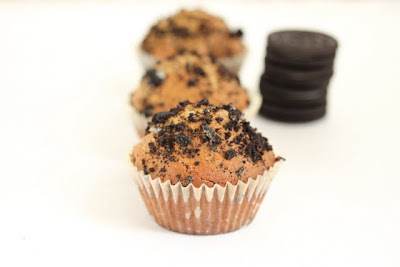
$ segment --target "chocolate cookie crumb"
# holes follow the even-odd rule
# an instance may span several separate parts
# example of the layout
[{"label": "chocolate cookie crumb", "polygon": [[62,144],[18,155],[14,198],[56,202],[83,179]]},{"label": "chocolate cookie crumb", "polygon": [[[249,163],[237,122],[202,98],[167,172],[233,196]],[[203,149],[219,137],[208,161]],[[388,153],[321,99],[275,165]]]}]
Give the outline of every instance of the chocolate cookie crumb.
[{"label": "chocolate cookie crumb", "polygon": [[176,136],[176,142],[182,147],[187,147],[191,142],[190,138],[186,135],[182,133],[180,133],[180,134]]},{"label": "chocolate cookie crumb", "polygon": [[198,66],[194,66],[193,68],[193,72],[196,74],[201,76],[204,77],[206,76],[206,74],[202,68]]},{"label": "chocolate cookie crumb", "polygon": [[160,86],[163,82],[165,78],[165,74],[164,72],[160,70],[151,69],[146,72],[145,76],[147,80],[147,83],[153,88]]},{"label": "chocolate cookie crumb", "polygon": [[149,175],[149,171],[147,169],[147,165],[145,159],[142,159],[143,172],[147,175],[148,173]]},{"label": "chocolate cookie crumb", "polygon": [[155,123],[163,123],[173,114],[169,111],[163,111],[165,112],[160,112],[155,114],[152,119],[152,122]]},{"label": "chocolate cookie crumb", "polygon": [[165,31],[161,29],[156,25],[152,27],[151,30],[152,31],[154,32],[157,37],[163,37],[165,35]]},{"label": "chocolate cookie crumb", "polygon": [[190,33],[188,29],[183,27],[173,27],[172,30],[171,30],[174,35],[178,37],[184,38],[188,38],[190,35]]},{"label": "chocolate cookie crumb", "polygon": [[230,160],[234,157],[236,156],[236,151],[233,149],[228,150],[225,154],[225,158],[229,160]]},{"label": "chocolate cookie crumb", "polygon": [[243,167],[239,168],[236,172],[236,174],[240,177],[245,168]]},{"label": "chocolate cookie crumb", "polygon": [[204,105],[206,106],[210,105],[210,104],[207,98],[205,98],[203,99],[197,103],[196,102],[195,107],[200,107]]},{"label": "chocolate cookie crumb", "polygon": [[230,32],[230,37],[233,38],[241,38],[243,35],[243,33],[241,29],[238,29],[238,30]]},{"label": "chocolate cookie crumb", "polygon": [[149,117],[153,114],[154,106],[150,104],[145,104],[143,113],[145,117]]},{"label": "chocolate cookie crumb", "polygon": [[195,115],[193,114],[195,113],[190,113],[188,117],[189,121],[192,122],[196,122],[197,120]]},{"label": "chocolate cookie crumb", "polygon": [[185,178],[184,181],[184,182],[188,184],[192,182],[193,181],[193,177],[191,176],[189,176]]},{"label": "chocolate cookie crumb", "polygon": [[187,86],[190,87],[195,86],[198,82],[198,80],[196,79],[189,79],[187,83]]},{"label": "chocolate cookie crumb", "polygon": [[148,145],[150,150],[150,153],[154,154],[156,152],[156,148],[154,143],[152,142],[151,141]]},{"label": "chocolate cookie crumb", "polygon": [[210,114],[210,112],[211,112],[209,108],[205,108],[203,111],[203,114],[206,115]]},{"label": "chocolate cookie crumb", "polygon": [[[181,122],[175,125],[175,129],[177,132],[181,132],[187,129],[188,127],[188,126],[185,122]],[[172,125],[171,125],[172,127],[174,126]]]},{"label": "chocolate cookie crumb", "polygon": [[210,125],[212,120],[209,118],[203,118],[203,121],[207,124],[209,125],[209,123]]},{"label": "chocolate cookie crumb", "polygon": [[223,118],[219,117],[216,117],[215,120],[219,123],[223,121]]},{"label": "chocolate cookie crumb", "polygon": [[205,23],[201,23],[199,27],[199,29],[200,33],[207,36],[208,34],[209,36],[210,30],[206,24]]}]

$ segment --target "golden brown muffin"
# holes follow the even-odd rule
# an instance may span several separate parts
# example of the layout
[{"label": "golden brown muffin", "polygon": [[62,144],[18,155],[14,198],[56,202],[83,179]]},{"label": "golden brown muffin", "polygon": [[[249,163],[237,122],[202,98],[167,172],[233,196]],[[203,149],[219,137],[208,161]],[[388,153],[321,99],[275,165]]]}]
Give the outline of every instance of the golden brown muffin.
[{"label": "golden brown muffin", "polygon": [[132,163],[146,174],[150,173],[153,179],[159,177],[162,182],[170,180],[173,185],[179,182],[185,187],[191,183],[197,188],[204,184],[211,188],[215,183],[224,187],[228,181],[234,185],[240,180],[246,183],[250,178],[256,178],[275,164],[279,159],[275,155],[267,139],[263,137],[243,119],[240,111],[231,105],[213,106],[206,99],[194,104],[187,102],[182,102],[178,107],[166,112],[157,113],[153,117],[147,130],[147,134],[134,149],[131,157]]},{"label": "golden brown muffin", "polygon": [[183,101],[197,102],[204,98],[208,98],[211,103],[217,105],[231,103],[242,111],[246,109],[249,102],[249,98],[245,90],[241,85],[237,75],[229,71],[223,66],[212,62],[211,58],[199,56],[196,52],[182,52],[176,56],[158,63],[154,68],[147,71],[143,77],[139,87],[133,94],[131,98],[131,105],[139,112],[148,117],[155,113],[173,108]]},{"label": "golden brown muffin", "polygon": [[213,56],[219,58],[229,57],[240,54],[244,51],[244,46],[241,40],[242,34],[242,30],[230,31],[223,20],[217,17],[200,10],[182,10],[171,17],[159,20],[151,29],[143,41],[141,47],[144,51],[150,54],[157,59],[164,59],[176,55],[180,49],[185,49],[191,51],[197,51],[200,55]]}]

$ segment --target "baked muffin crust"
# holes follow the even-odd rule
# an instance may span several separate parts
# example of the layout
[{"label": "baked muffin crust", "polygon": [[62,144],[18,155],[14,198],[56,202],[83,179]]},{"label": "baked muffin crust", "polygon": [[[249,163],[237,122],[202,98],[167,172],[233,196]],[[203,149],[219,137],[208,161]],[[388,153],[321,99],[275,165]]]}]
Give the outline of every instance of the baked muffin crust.
[{"label": "baked muffin crust", "polygon": [[177,52],[183,48],[190,51],[196,51],[202,55],[218,57],[228,57],[239,54],[244,51],[244,46],[241,40],[242,34],[242,30],[230,31],[223,20],[215,16],[209,14],[201,10],[182,10],[171,17],[159,20],[151,29],[141,44],[141,48],[145,51],[149,53],[157,59],[164,59],[177,54]]},{"label": "baked muffin crust", "polygon": [[208,101],[205,99],[195,104],[184,102],[180,103],[178,107],[166,112],[161,112],[154,115],[147,129],[147,134],[135,147],[131,156],[131,161],[139,170],[143,170],[145,174],[151,174],[152,178],[160,178],[162,182],[170,180],[173,185],[179,182],[184,186],[191,184],[197,188],[204,184],[211,187],[216,183],[224,187],[228,181],[235,185],[241,180],[246,183],[250,177],[255,178],[273,166],[276,161],[280,160],[274,153],[267,139],[263,137],[242,118],[241,112],[230,104],[218,106],[210,105]]},{"label": "baked muffin crust", "polygon": [[245,90],[240,84],[239,77],[208,57],[203,57],[194,52],[179,51],[181,52],[176,56],[160,62],[152,69],[148,70],[143,77],[141,82],[136,91],[132,94],[131,101],[131,105],[138,111],[146,116],[150,116],[155,113],[171,109],[177,106],[179,102],[187,100],[191,102],[197,102],[204,98],[208,98],[211,103],[217,105],[224,104],[231,101],[236,107],[242,111],[246,109],[249,102],[249,98]]}]

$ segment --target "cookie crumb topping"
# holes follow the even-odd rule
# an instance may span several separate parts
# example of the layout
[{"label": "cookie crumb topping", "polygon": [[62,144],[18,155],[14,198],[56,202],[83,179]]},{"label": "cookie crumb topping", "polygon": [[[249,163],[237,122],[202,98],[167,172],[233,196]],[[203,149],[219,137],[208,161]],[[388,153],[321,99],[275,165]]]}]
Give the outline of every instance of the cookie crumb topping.
[{"label": "cookie crumb topping", "polygon": [[[149,147],[151,154],[161,155],[166,159],[170,158],[172,151],[193,159],[203,144],[208,146],[211,151],[221,151],[226,159],[230,160],[239,154],[250,159],[255,163],[262,159],[264,152],[272,150],[272,146],[268,142],[267,138],[262,137],[247,121],[243,119],[242,113],[231,104],[227,105],[215,106],[210,104],[206,98],[197,103],[181,102],[178,107],[164,112],[156,113],[153,117],[146,130],[146,134],[153,133],[156,144],[150,142]],[[217,129],[209,126],[213,119],[223,126],[223,131],[220,135],[216,131]],[[220,114],[221,109],[228,114],[225,119],[215,113]],[[223,152],[220,146],[229,147],[236,146]],[[183,120],[176,124],[176,120]],[[156,149],[155,145],[162,149]],[[235,137],[231,138],[234,132]]]}]

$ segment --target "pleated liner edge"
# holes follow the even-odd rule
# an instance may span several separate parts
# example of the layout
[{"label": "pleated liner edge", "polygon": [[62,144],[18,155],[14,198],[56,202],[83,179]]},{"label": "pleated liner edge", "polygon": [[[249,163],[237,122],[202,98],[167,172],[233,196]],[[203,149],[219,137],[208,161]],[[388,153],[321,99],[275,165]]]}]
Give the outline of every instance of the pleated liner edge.
[{"label": "pleated liner edge", "polygon": [[134,180],[138,186],[140,194],[144,201],[149,212],[155,219],[158,224],[170,230],[186,234],[207,235],[230,232],[236,230],[252,221],[258,211],[259,207],[269,188],[270,184],[280,167],[282,160],[278,160],[271,168],[255,178],[249,178],[247,183],[240,181],[235,185],[228,182],[226,186],[221,186],[216,184],[212,187],[207,187],[204,183],[201,187],[197,188],[190,184],[184,188],[180,182],[172,186],[170,181],[161,182],[160,178],[152,179],[150,174],[145,175],[143,171],[139,171],[134,165]]}]

